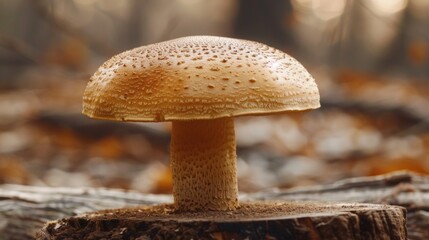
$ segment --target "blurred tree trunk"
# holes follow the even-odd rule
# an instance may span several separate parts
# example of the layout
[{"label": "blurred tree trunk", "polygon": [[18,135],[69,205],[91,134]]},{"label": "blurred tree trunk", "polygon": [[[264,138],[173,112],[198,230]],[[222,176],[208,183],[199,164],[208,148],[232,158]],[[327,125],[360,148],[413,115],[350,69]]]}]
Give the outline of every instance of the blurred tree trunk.
[{"label": "blurred tree trunk", "polygon": [[378,68],[381,72],[389,72],[395,69],[406,73],[408,76],[426,79],[429,73],[429,37],[425,31],[427,27],[427,22],[423,22],[414,16],[410,3],[409,2],[403,11],[403,15],[399,23],[386,23],[398,28],[398,33],[394,40],[390,45],[385,55],[380,62]]},{"label": "blurred tree trunk", "polygon": [[142,22],[144,13],[144,8],[148,6],[147,0],[130,0],[128,4],[129,7],[128,12],[128,19],[122,22],[123,26],[119,28],[120,34],[117,35],[120,37],[119,45],[120,44],[122,49],[128,49],[136,47],[143,45],[145,41],[143,33],[143,26]]},{"label": "blurred tree trunk", "polygon": [[291,28],[292,15],[293,9],[290,0],[272,0],[268,1],[262,0],[238,0],[238,10],[234,25],[233,32],[234,36],[241,38],[262,42],[281,49],[292,48],[294,42],[290,28]]},{"label": "blurred tree trunk", "polygon": [[359,49],[355,48],[359,45],[357,35],[361,34],[361,31],[356,31],[362,28],[361,17],[360,11],[362,10],[359,2],[352,0],[347,0],[345,8],[340,20],[338,24],[335,29],[333,38],[337,38],[336,44],[331,45],[330,54],[328,60],[331,66],[340,67],[344,67],[348,66],[359,67],[361,62],[358,57],[360,53]]},{"label": "blurred tree trunk", "polygon": [[382,71],[390,71],[395,68],[408,66],[407,55],[407,48],[409,40],[408,33],[412,20],[412,14],[410,4],[407,4],[407,7],[403,11],[403,16],[398,23],[385,23],[388,24],[392,24],[392,27],[398,27],[398,32],[392,43],[390,44],[389,48],[386,52],[385,56],[381,60],[378,69]]}]

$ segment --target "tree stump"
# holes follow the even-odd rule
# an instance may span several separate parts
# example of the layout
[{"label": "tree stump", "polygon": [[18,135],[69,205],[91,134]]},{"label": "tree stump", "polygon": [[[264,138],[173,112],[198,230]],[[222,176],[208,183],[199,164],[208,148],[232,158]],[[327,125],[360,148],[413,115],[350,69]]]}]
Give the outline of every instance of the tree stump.
[{"label": "tree stump", "polygon": [[372,240],[385,239],[406,239],[405,214],[406,209],[387,205],[301,202],[295,201],[291,202],[244,202],[236,211],[222,212],[202,212],[186,213],[174,212],[173,205],[161,205],[149,207],[141,207],[101,211],[63,219],[48,223],[38,235],[36,239],[42,240],[55,239],[284,239],[305,240],[328,239]]},{"label": "tree stump", "polygon": [[[143,194],[133,191],[93,188],[57,188],[15,185],[0,185],[0,240],[21,240],[34,239],[35,234],[49,221],[77,216],[90,212],[99,211],[105,209],[145,206],[171,203],[172,199],[170,195],[161,195]],[[265,200],[282,202],[301,201],[307,201],[354,202],[398,205],[407,209],[407,224],[408,240],[422,240],[429,239],[429,177],[408,172],[398,172],[390,174],[372,177],[355,178],[343,180],[330,184],[286,190],[278,190],[268,191],[251,194],[240,194],[240,202]],[[325,224],[314,224],[319,230]],[[216,231],[213,238],[222,239]],[[383,224],[383,222],[373,222],[372,224]],[[302,224],[299,220],[295,224]],[[277,219],[283,216],[276,216]]]}]

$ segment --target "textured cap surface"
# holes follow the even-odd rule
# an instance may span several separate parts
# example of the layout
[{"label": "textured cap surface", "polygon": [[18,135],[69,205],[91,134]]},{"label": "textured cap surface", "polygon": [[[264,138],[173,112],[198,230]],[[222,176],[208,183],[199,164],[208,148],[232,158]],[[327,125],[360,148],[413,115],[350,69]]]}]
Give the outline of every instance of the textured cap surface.
[{"label": "textured cap surface", "polygon": [[140,47],[127,51],[115,56],[103,64],[91,78],[84,93],[83,102],[83,113],[94,118],[128,121],[158,121],[207,119],[246,115],[261,115],[278,112],[316,108],[320,106],[318,88],[313,78],[298,61],[281,51],[260,43],[244,40],[210,36],[191,36]]}]

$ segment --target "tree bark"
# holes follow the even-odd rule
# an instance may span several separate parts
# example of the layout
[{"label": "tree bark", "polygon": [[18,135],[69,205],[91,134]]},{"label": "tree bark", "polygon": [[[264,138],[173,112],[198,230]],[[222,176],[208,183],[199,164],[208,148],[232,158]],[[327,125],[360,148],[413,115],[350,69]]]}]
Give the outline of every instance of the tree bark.
[{"label": "tree bark", "polygon": [[[172,202],[172,197],[165,195],[151,195],[128,191],[104,189],[72,189],[22,186],[12,185],[1,185],[0,190],[0,236],[4,239],[32,239],[37,231],[41,229],[45,222],[63,218],[71,224],[76,223],[98,226],[98,229],[113,225],[120,226],[115,220],[98,218],[82,221],[82,214],[103,209],[130,207],[141,205],[152,205]],[[282,202],[294,200],[305,200],[353,202],[391,204],[402,206],[407,209],[407,223],[408,239],[429,239],[429,212],[429,177],[407,172],[398,172],[393,174],[366,178],[356,178],[340,181],[333,184],[307,188],[300,188],[284,191],[263,192],[251,194],[244,194],[240,196],[240,201],[273,200]],[[187,233],[200,229],[210,229],[210,236],[215,239],[225,239],[238,237],[228,230],[239,228],[244,230],[240,233],[251,231],[256,234],[262,234],[269,239],[268,231],[286,231],[288,225],[292,224],[295,230],[316,231],[324,239],[336,239],[335,235],[327,236],[322,234],[336,234],[337,230],[333,231],[332,227],[341,228],[345,226],[349,229],[363,229],[367,227],[394,226],[397,228],[381,227],[389,234],[396,234],[398,239],[402,239],[400,227],[401,223],[401,208],[386,207],[382,210],[375,210],[372,204],[370,209],[365,209],[366,204],[357,204],[364,209],[360,210],[346,208],[347,211],[333,211],[329,214],[309,214],[289,216],[277,216],[267,219],[246,219],[245,223],[235,220],[223,221],[211,219],[204,221],[183,223],[179,228],[177,221],[171,221],[167,224]],[[165,224],[165,220],[152,220],[150,224],[144,226],[154,232],[167,233],[160,221]],[[356,238],[349,239],[389,239],[374,230],[378,238],[363,237],[355,232]],[[54,225],[50,223],[46,228],[40,239],[49,239],[46,235]],[[133,225],[145,220],[139,219],[127,223]],[[118,228],[119,232],[125,233],[131,229]],[[315,237],[307,239],[319,239]],[[311,230],[307,226],[312,226]]]}]

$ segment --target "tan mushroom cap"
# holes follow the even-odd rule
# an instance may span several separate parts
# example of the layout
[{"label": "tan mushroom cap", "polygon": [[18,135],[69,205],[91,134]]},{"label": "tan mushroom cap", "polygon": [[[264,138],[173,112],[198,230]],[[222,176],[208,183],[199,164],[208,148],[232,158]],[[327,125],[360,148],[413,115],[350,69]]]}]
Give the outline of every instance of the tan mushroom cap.
[{"label": "tan mushroom cap", "polygon": [[298,61],[281,51],[260,43],[244,40],[210,36],[191,36],[140,47],[122,53],[113,57],[102,65],[89,81],[83,97],[83,113],[94,118],[127,121],[159,121],[208,119],[246,115],[260,115],[293,110],[302,110],[320,107],[318,88],[313,78]]}]

